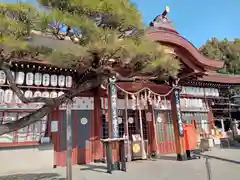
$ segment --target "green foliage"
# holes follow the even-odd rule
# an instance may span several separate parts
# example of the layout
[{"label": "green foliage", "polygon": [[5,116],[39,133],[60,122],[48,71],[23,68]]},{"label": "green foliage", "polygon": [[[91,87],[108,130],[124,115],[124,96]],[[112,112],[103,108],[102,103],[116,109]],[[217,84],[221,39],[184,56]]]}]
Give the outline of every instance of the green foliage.
[{"label": "green foliage", "polygon": [[[163,75],[176,76],[180,67],[176,59],[170,56],[165,54],[161,46],[157,43],[149,41],[145,34],[145,28],[142,22],[141,15],[135,5],[128,0],[38,0],[45,10],[43,11],[35,8],[27,4],[19,3],[21,4],[1,4],[1,17],[3,24],[1,27],[1,43],[6,46],[10,46],[15,48],[19,47],[21,48],[25,47],[29,48],[33,51],[42,50],[40,54],[43,58],[61,66],[74,68],[81,73],[83,69],[87,69],[96,65],[97,58],[97,67],[118,67],[127,68],[131,74],[137,75],[142,74],[161,77]],[[42,48],[37,47],[32,48],[26,40],[32,35],[33,30],[39,30],[42,34],[37,36],[49,36],[49,41],[38,45]],[[72,32],[64,34],[59,31],[61,24],[68,25]],[[48,26],[55,21],[54,26]],[[44,50],[43,46],[48,46]],[[67,37],[72,40],[66,40]],[[108,60],[114,59],[113,62]],[[18,43],[13,42],[18,41]]]},{"label": "green foliage", "polygon": [[232,41],[225,39],[221,41],[220,41],[215,38],[210,39],[212,40],[207,41],[207,43],[199,49],[202,53],[210,58],[214,59],[221,60],[225,61],[225,68],[220,70],[219,72],[221,73],[240,74],[240,40],[238,39],[236,39]]}]

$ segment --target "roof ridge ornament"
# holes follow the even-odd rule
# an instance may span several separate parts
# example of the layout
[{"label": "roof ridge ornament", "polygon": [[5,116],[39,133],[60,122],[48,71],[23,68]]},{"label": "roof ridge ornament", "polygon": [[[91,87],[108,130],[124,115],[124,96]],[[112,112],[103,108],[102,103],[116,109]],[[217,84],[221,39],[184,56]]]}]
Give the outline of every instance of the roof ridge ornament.
[{"label": "roof ridge ornament", "polygon": [[172,25],[171,20],[167,17],[169,16],[167,16],[170,11],[170,8],[167,6],[166,5],[164,12],[161,14],[155,17],[153,21],[150,23],[150,27],[153,27],[166,29],[176,31],[174,27]]}]

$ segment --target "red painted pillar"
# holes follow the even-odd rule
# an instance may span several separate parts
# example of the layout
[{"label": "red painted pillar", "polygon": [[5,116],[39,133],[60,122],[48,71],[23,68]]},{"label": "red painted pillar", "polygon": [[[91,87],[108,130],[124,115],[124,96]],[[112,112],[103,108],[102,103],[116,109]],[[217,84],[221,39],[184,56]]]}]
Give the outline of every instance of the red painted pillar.
[{"label": "red painted pillar", "polygon": [[100,139],[101,139],[102,122],[101,117],[101,106],[100,89],[98,88],[94,90],[94,118],[93,122],[94,136],[94,143],[93,147],[94,155],[94,160],[102,160],[103,158],[103,145]]}]

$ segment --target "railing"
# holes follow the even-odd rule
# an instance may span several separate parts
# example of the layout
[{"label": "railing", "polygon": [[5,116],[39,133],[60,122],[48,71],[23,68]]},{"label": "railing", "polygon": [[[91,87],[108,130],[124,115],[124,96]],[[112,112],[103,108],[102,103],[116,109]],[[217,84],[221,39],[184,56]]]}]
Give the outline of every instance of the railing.
[{"label": "railing", "polygon": [[[193,152],[194,157],[195,156],[204,158],[205,162],[206,176],[206,180],[211,180],[216,179],[213,175],[212,171],[211,160],[214,160],[212,159],[223,162],[232,163],[236,164],[240,166],[240,162],[238,161],[228,159],[220,157],[212,156],[213,155],[208,155],[196,152]],[[223,169],[219,169],[220,173],[222,170]],[[237,171],[236,174],[238,176],[239,176]],[[226,177],[227,178],[229,179],[227,174]],[[228,164],[228,167],[229,168],[232,168],[230,167],[229,166]],[[240,177],[236,178],[239,179],[239,178]]]}]

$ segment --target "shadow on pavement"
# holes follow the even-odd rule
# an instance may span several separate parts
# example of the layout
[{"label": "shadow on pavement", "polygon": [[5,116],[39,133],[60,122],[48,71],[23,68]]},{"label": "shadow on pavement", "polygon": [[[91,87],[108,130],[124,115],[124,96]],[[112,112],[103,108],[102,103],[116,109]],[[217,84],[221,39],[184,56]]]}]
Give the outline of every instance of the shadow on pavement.
[{"label": "shadow on pavement", "polygon": [[165,156],[161,156],[158,158],[156,159],[163,160],[167,160],[170,161],[168,160],[172,161],[176,161],[176,157],[172,156],[167,156],[163,155]]},{"label": "shadow on pavement", "polygon": [[54,173],[30,173],[28,174],[15,174],[3,176],[0,176],[0,180],[66,180],[66,178],[63,178],[58,175],[60,174]]},{"label": "shadow on pavement", "polygon": [[100,165],[88,164],[84,164],[86,165],[81,165],[85,167],[79,169],[82,171],[92,171],[104,173],[107,173],[107,169],[106,165],[102,164],[104,165]]}]

